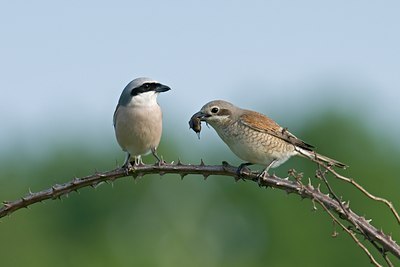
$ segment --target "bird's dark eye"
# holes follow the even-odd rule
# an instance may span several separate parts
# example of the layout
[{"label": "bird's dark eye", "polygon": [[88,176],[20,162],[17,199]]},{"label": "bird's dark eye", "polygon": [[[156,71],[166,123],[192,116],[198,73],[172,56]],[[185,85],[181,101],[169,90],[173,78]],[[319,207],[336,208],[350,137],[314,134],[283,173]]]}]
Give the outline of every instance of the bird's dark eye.
[{"label": "bird's dark eye", "polygon": [[219,109],[218,107],[213,107],[211,110],[211,112],[215,114],[216,113],[220,110]]},{"label": "bird's dark eye", "polygon": [[145,83],[144,86],[146,89],[150,88],[150,84],[149,83]]}]

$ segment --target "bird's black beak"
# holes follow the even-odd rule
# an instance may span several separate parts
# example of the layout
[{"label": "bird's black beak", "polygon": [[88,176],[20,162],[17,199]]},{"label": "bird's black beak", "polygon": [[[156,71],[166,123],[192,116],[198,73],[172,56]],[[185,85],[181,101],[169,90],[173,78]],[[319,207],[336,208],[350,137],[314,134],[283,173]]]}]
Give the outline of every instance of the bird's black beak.
[{"label": "bird's black beak", "polygon": [[171,88],[165,85],[161,84],[159,85],[155,88],[155,92],[162,93],[160,92],[165,92],[171,90]]},{"label": "bird's black beak", "polygon": [[196,113],[191,117],[193,118],[197,118],[201,120],[202,121],[206,121],[207,118],[211,116],[201,111],[200,111]]}]

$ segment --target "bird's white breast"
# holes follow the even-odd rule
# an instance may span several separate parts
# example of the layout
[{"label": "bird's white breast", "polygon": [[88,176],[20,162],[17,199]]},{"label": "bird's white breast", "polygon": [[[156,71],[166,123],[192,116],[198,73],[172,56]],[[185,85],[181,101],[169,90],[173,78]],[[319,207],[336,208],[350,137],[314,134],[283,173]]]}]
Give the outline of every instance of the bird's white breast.
[{"label": "bird's white breast", "polygon": [[130,153],[132,156],[143,155],[150,153],[151,149],[157,148],[161,138],[162,130],[162,113],[160,107],[156,101],[155,94],[152,95],[145,93],[138,96],[127,106],[119,106],[116,112],[115,128],[116,138],[122,149]]}]

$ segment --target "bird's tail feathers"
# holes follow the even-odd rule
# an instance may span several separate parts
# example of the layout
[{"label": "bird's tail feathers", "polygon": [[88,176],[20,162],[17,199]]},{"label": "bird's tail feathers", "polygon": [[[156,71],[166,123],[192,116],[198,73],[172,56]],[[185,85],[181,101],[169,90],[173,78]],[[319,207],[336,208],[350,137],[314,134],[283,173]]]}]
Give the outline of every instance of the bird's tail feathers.
[{"label": "bird's tail feathers", "polygon": [[349,167],[347,165],[323,155],[319,154],[314,151],[307,150],[297,147],[296,146],[296,150],[300,153],[299,154],[307,158],[316,160],[316,161],[327,164],[331,166],[333,166],[345,169],[347,167]]}]

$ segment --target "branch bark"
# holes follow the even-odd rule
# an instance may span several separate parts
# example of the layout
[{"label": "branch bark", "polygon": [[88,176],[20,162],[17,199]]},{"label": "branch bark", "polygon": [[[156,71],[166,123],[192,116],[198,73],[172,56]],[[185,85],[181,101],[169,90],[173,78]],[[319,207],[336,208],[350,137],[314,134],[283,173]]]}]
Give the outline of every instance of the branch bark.
[{"label": "branch bark", "polygon": [[85,187],[91,186],[95,187],[103,182],[112,182],[120,178],[132,176],[135,178],[150,174],[179,174],[182,178],[189,174],[195,174],[204,176],[205,180],[209,175],[229,176],[234,177],[236,180],[241,179],[257,182],[259,186],[266,187],[271,187],[286,191],[288,193],[292,193],[319,203],[328,210],[333,212],[341,219],[346,221],[351,225],[369,241],[379,245],[381,254],[385,256],[388,251],[400,260],[400,246],[388,235],[370,224],[368,220],[352,211],[346,202],[339,203],[338,201],[327,194],[322,193],[319,188],[314,188],[310,181],[307,185],[302,184],[300,178],[294,181],[277,177],[274,175],[267,176],[260,179],[257,173],[245,170],[238,177],[238,169],[225,162],[221,165],[205,165],[202,160],[199,165],[182,164],[179,160],[177,164],[143,165],[136,165],[129,169],[119,168],[105,172],[96,172],[95,174],[80,178],[75,178],[68,182],[61,184],[57,184],[48,189],[38,192],[29,192],[29,194],[14,201],[4,201],[2,207],[0,207],[0,218],[9,215],[18,210],[48,199],[56,199]]}]

